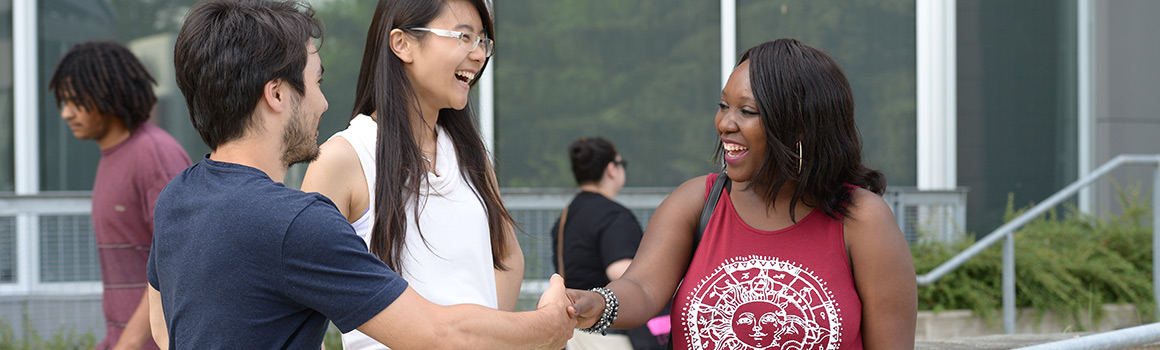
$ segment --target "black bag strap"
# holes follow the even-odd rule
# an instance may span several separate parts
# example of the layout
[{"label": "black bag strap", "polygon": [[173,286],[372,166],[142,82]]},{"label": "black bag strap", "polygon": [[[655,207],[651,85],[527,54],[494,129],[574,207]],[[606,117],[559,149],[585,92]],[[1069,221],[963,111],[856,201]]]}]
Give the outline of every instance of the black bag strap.
[{"label": "black bag strap", "polygon": [[722,190],[731,188],[731,181],[727,175],[726,171],[722,170],[717,176],[701,213],[697,230],[694,237],[692,252],[695,252],[702,238],[708,222],[719,200]]}]

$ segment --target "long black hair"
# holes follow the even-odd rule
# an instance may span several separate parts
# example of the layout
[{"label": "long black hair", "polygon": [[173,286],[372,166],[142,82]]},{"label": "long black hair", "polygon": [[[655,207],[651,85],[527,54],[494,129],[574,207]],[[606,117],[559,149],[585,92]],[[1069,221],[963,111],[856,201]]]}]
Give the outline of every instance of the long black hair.
[{"label": "long black hair", "polygon": [[[426,171],[419,147],[412,134],[411,115],[420,113],[418,98],[405,72],[403,63],[390,48],[389,35],[392,29],[401,29],[421,39],[428,33],[409,29],[424,26],[436,18],[443,10],[446,0],[379,0],[370,28],[356,91],[356,96],[352,118],[360,114],[368,115],[377,112],[377,132],[375,193],[371,194],[377,207],[369,247],[370,251],[396,271],[401,272],[405,244],[406,226],[405,204],[409,200],[418,203],[421,185],[426,181]],[[440,109],[437,124],[445,129],[454,142],[461,174],[468,179],[487,213],[494,268],[506,270],[500,258],[507,253],[507,237],[505,228],[515,224],[501,202],[497,183],[482,139],[475,127],[470,101],[463,110]],[[469,0],[479,13],[487,38],[494,38],[494,28],[487,0]],[[414,221],[418,221],[419,205],[415,205]],[[476,75],[481,77],[487,61]]]},{"label": "long black hair", "polygon": [[[879,171],[866,167],[862,161],[862,145],[855,121],[853,94],[844,72],[827,53],[792,39],[780,39],[761,44],[747,50],[739,58],[738,65],[749,60],[749,75],[751,86],[765,130],[767,145],[762,163],[754,176],[753,185],[770,206],[783,185],[792,180],[796,185],[789,205],[791,218],[798,202],[809,199],[806,204],[816,207],[835,219],[849,214],[848,205],[852,192],[845,184],[861,187],[880,195],[884,192],[886,184],[885,176]],[[798,155],[798,141],[802,147]],[[799,156],[802,164],[799,172]]]},{"label": "long black hair", "polygon": [[157,101],[152,88],[155,81],[142,64],[128,49],[118,43],[98,41],[80,43],[73,46],[58,63],[48,85],[54,93],[58,107],[65,102],[70,102],[86,111],[115,117],[121,120],[130,132],[134,132],[140,125],[148,120],[152,109]]}]

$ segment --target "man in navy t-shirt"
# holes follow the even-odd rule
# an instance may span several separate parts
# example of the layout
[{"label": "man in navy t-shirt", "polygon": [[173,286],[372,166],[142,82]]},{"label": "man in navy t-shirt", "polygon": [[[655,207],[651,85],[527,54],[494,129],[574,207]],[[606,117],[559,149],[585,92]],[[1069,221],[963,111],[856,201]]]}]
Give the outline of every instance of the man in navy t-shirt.
[{"label": "man in navy t-shirt", "polygon": [[306,3],[253,0],[213,0],[196,5],[189,13],[176,41],[175,58],[177,82],[186,98],[195,128],[213,151],[203,160],[180,173],[159,195],[155,211],[155,231],[148,264],[150,318],[155,339],[162,348],[215,349],[319,349],[329,318],[342,332],[358,329],[394,349],[427,348],[482,349],[561,348],[577,322],[560,278],[554,277],[537,310],[512,314],[476,305],[438,306],[419,296],[403,279],[372,254],[330,200],[320,195],[287,188],[281,183],[289,165],[317,158],[317,125],[328,104],[319,88],[323,71],[313,38],[321,38],[321,26]]}]

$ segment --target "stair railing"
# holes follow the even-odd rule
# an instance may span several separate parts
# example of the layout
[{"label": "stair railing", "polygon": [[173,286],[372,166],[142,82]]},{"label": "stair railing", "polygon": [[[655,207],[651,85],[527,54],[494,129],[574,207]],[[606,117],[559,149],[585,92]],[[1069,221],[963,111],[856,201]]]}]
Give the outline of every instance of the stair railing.
[{"label": "stair railing", "polygon": [[1077,180],[1027,211],[991,232],[957,255],[925,274],[917,276],[917,282],[919,286],[929,285],[960,266],[1000,240],[1003,240],[1002,267],[1002,301],[1004,330],[1010,334],[1015,332],[1015,255],[1014,232],[1037,217],[1120,166],[1132,164],[1152,165],[1156,167],[1153,174],[1152,218],[1153,232],[1153,295],[1157,305],[1157,314],[1160,314],[1160,154],[1154,155],[1120,155],[1104,164],[1089,174]]}]

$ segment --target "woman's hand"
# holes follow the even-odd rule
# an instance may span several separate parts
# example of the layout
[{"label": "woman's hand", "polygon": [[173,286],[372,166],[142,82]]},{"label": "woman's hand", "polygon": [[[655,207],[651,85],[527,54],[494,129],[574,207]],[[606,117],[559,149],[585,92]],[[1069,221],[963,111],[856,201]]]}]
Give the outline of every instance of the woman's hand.
[{"label": "woman's hand", "polygon": [[566,292],[576,311],[578,321],[577,328],[588,328],[594,326],[601,316],[604,310],[605,304],[604,298],[598,293],[590,291],[571,289],[567,289]]}]

